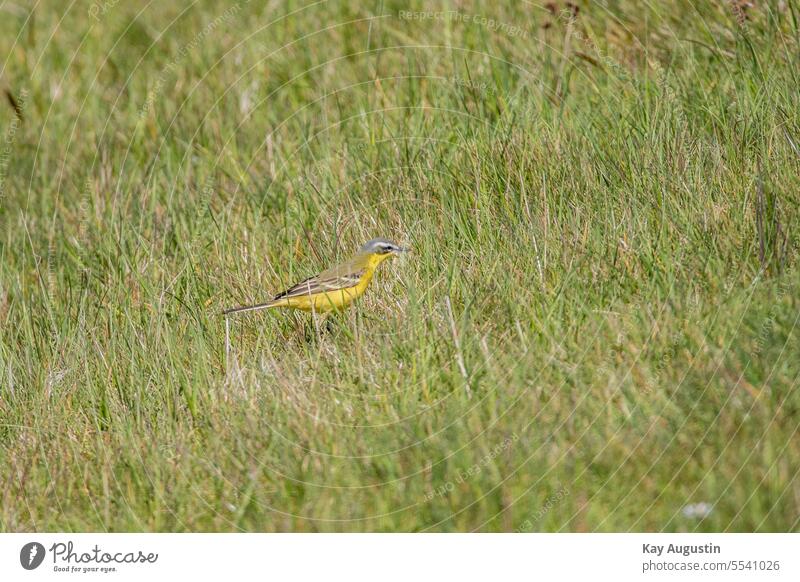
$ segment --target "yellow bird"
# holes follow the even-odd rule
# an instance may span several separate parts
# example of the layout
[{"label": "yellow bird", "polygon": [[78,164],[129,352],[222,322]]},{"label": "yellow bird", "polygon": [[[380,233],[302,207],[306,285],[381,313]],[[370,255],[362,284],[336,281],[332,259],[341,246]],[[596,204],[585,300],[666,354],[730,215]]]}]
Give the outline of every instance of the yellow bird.
[{"label": "yellow bird", "polygon": [[226,315],[235,313],[279,307],[286,307],[319,313],[344,309],[364,293],[370,282],[377,267],[385,260],[408,250],[389,240],[382,238],[376,238],[363,245],[357,254],[342,264],[337,265],[303,281],[278,294],[271,300],[262,304],[232,308],[222,312]]}]

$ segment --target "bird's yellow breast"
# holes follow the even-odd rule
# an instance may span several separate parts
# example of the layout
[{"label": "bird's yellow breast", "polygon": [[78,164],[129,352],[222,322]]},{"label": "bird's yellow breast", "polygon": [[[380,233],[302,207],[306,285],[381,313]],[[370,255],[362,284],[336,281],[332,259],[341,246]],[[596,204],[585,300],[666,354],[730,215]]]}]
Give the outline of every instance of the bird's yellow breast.
[{"label": "bird's yellow breast", "polygon": [[305,295],[288,298],[275,306],[283,306],[306,311],[310,311],[322,313],[346,308],[356,299],[362,295],[368,287],[373,275],[374,269],[368,268],[357,285],[350,287],[328,292]]}]

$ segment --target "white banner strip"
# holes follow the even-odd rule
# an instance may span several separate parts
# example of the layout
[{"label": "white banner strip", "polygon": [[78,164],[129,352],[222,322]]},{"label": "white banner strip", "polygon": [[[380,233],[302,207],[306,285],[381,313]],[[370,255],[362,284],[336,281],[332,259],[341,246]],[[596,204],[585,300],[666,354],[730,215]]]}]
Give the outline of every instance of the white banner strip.
[{"label": "white banner strip", "polygon": [[0,534],[0,580],[144,580],[210,579],[331,580],[353,581],[482,580],[553,580],[562,579],[607,580],[736,580],[759,581],[800,580],[800,534],[69,534]]}]

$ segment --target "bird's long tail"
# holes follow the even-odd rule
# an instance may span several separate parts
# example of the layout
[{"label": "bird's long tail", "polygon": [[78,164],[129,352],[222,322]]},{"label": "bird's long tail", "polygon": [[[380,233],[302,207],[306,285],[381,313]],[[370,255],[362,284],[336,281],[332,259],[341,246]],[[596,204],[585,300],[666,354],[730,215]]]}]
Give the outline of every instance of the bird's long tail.
[{"label": "bird's long tail", "polygon": [[280,300],[272,300],[265,303],[255,305],[245,306],[238,307],[229,309],[223,311],[223,315],[228,315],[245,312],[266,309],[280,305],[283,302]]}]

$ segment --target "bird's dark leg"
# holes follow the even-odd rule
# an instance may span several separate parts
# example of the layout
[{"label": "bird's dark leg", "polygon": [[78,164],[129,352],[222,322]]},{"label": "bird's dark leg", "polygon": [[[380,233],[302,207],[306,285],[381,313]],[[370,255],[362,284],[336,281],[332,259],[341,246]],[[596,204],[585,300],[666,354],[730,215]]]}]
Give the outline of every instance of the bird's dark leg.
[{"label": "bird's dark leg", "polygon": [[334,311],[326,314],[325,324],[325,329],[327,333],[336,336],[343,334],[349,338],[349,328],[345,320],[344,315],[340,312]]},{"label": "bird's dark leg", "polygon": [[335,328],[332,322],[331,318],[326,318],[325,321],[325,329],[327,333],[331,333],[332,335],[335,331]]},{"label": "bird's dark leg", "polygon": [[330,320],[328,316],[316,312],[312,312],[311,320],[309,327],[312,338],[308,338],[310,342],[311,339],[319,341],[328,333],[332,332]]},{"label": "bird's dark leg", "polygon": [[298,333],[302,333],[303,338],[306,343],[310,343],[316,340],[318,336],[318,331],[316,322],[312,319],[300,316],[296,320],[296,329]]}]

